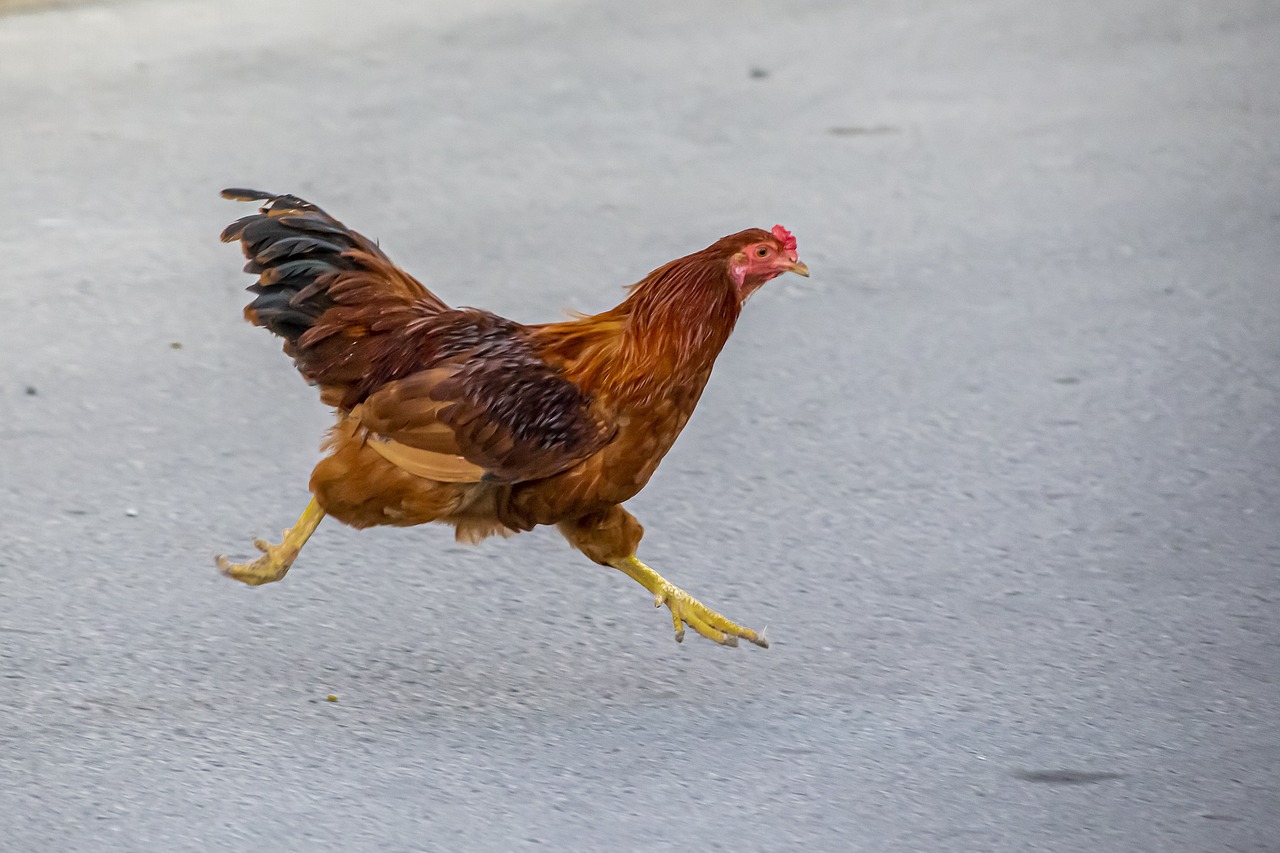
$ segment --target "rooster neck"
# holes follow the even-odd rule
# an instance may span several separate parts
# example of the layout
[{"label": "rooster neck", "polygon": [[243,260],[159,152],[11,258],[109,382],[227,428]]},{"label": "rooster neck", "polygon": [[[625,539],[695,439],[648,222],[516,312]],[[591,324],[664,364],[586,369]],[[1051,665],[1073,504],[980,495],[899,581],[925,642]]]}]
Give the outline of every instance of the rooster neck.
[{"label": "rooster neck", "polygon": [[637,411],[675,402],[677,408],[691,412],[711,372],[716,358],[729,338],[742,307],[724,261],[701,253],[666,264],[632,287],[627,300],[608,312],[542,328],[538,336],[544,338],[547,355],[560,363],[568,376],[585,391],[610,409]]},{"label": "rooster neck", "polygon": [[623,305],[630,310],[619,345],[623,368],[619,373],[622,387],[614,389],[616,394],[646,396],[652,393],[651,384],[670,391],[672,385],[696,387],[695,395],[701,391],[719,354],[730,336],[740,312],[740,305],[727,275],[722,280],[697,282],[698,286],[638,288]]}]

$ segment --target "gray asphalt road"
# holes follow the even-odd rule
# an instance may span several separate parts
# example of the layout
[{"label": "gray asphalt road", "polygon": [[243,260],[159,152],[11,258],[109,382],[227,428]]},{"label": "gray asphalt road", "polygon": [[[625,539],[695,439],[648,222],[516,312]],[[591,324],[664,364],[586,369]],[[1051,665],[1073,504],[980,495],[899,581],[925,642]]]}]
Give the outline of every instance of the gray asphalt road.
[{"label": "gray asphalt road", "polygon": [[[488,850],[1231,851],[1279,850],[1280,502],[1280,9],[1268,2],[1016,3],[665,2],[625,13],[579,3],[176,2],[92,6],[0,18],[0,843],[5,850]],[[267,335],[242,323],[240,257],[215,234],[243,209],[216,197],[226,184],[304,193],[369,234],[447,298],[532,321],[608,306],[646,270],[746,226],[790,226],[814,278],[776,281],[753,299],[687,432],[633,508],[649,529],[641,555],[708,603],[772,634],[771,650],[671,642],[669,622],[626,577],[588,564],[548,531],[463,549],[443,529],[355,532],[327,522],[285,582],[255,591],[219,577],[210,558],[293,522],[328,416]]]}]

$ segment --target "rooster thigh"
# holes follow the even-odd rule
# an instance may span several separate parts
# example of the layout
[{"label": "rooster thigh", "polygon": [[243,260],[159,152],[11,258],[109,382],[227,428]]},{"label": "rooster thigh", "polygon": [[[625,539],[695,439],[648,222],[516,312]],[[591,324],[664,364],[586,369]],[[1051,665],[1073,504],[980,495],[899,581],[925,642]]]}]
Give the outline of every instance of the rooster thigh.
[{"label": "rooster thigh", "polygon": [[391,463],[366,443],[366,432],[342,418],[334,427],[325,443],[328,455],[317,464],[311,476],[310,489],[321,507],[340,522],[361,529],[378,525],[413,526],[434,521],[459,522],[480,508],[474,505],[486,489],[478,484],[456,483],[441,483],[408,473]]}]

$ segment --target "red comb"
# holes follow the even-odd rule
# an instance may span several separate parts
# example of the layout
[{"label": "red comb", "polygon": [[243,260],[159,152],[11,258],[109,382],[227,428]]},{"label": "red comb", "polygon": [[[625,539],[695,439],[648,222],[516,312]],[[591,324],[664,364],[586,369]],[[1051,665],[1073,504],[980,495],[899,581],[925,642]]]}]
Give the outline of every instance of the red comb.
[{"label": "red comb", "polygon": [[780,225],[775,225],[771,232],[776,239],[783,244],[784,250],[792,252],[796,250],[797,244],[795,237],[786,229]]}]

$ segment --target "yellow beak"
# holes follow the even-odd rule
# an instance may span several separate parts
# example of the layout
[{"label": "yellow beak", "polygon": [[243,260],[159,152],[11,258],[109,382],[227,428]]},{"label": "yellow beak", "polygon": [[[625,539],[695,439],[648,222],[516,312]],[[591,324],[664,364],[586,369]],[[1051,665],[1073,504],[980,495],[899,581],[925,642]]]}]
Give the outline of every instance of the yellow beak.
[{"label": "yellow beak", "polygon": [[789,271],[805,277],[809,277],[809,268],[802,262],[797,261],[789,267]]}]

